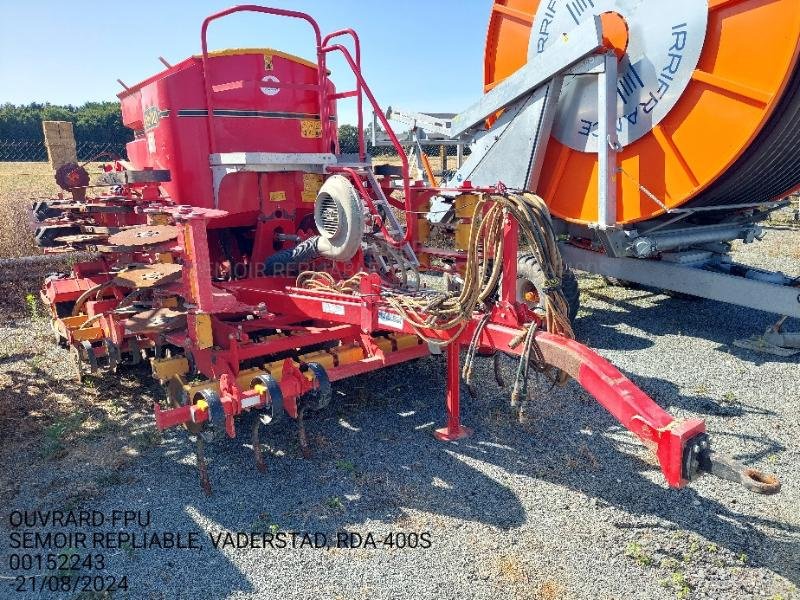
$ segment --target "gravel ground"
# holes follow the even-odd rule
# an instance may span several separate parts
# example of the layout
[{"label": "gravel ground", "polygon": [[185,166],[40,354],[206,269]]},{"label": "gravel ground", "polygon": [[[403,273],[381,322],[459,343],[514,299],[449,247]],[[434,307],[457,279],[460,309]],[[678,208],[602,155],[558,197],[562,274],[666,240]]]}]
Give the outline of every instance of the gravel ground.
[{"label": "gravel ground", "polygon": [[[86,508],[108,514],[117,509],[151,511],[152,523],[146,531],[199,532],[202,549],[164,550],[126,548],[107,551],[108,574],[128,575],[129,591],[113,597],[148,598],[296,597],[301,598],[565,598],[797,598],[800,573],[800,391],[796,384],[799,358],[784,359],[737,349],[731,342],[765,330],[774,316],[715,302],[678,299],[651,292],[608,287],[598,277],[581,277],[583,307],[576,328],[577,336],[613,362],[664,407],[680,417],[703,416],[717,449],[761,470],[778,473],[784,482],[781,495],[766,497],[751,494],[733,484],[708,477],[683,490],[668,490],[654,461],[644,449],[573,382],[560,390],[538,383],[521,424],[508,408],[508,391],[496,386],[490,359],[479,360],[477,399],[464,394],[463,418],[475,435],[458,443],[439,444],[430,432],[443,421],[444,362],[437,356],[336,384],[333,405],[307,424],[316,456],[301,460],[294,428],[289,422],[270,430],[267,474],[256,473],[244,426],[237,441],[222,439],[210,445],[213,497],[206,498],[199,491],[191,446],[181,432],[149,437],[149,405],[157,394],[146,381],[146,370],[126,372],[121,389],[100,382],[90,391],[69,383],[64,352],[48,346],[31,376],[30,363],[44,349],[45,323],[10,317],[1,325],[0,370],[31,401],[62,395],[55,403],[83,402],[81,411],[108,429],[77,429],[65,438],[63,452],[34,459],[33,447],[6,456],[5,510]],[[377,538],[377,548],[214,549],[209,536],[227,532],[352,532]],[[737,252],[741,259],[799,276],[798,231],[790,230]],[[427,532],[417,548],[383,546],[387,534]],[[0,534],[1,577],[8,577],[8,520],[6,514]],[[21,598],[30,596],[0,591],[0,597]]]}]

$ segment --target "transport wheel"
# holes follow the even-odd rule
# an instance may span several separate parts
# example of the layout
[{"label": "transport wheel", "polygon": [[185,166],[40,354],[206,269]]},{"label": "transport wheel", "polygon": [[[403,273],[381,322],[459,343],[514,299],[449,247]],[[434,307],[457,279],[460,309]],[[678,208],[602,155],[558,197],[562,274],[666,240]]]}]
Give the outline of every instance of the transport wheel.
[{"label": "transport wheel", "polygon": [[[524,301],[532,309],[542,306],[541,301],[541,291],[544,285],[544,275],[535,257],[527,253],[519,255],[517,265],[517,298]],[[570,323],[574,321],[577,316],[580,304],[580,293],[577,279],[574,273],[569,267],[565,266],[562,278],[562,290],[568,305]]]}]

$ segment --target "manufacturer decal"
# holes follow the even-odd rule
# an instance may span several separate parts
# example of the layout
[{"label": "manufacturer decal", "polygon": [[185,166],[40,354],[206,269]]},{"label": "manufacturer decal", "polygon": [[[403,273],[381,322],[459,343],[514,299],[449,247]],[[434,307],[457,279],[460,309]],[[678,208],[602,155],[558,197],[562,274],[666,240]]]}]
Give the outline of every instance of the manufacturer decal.
[{"label": "manufacturer decal", "polygon": [[345,314],[345,307],[342,305],[326,302],[322,302],[322,312],[324,313],[337,315],[342,316]]},{"label": "manufacturer decal", "polygon": [[278,94],[280,90],[279,88],[269,86],[268,84],[273,83],[281,83],[277,76],[271,75],[265,75],[261,80],[265,85],[260,87],[260,91],[264,94],[268,96],[274,96]]},{"label": "manufacturer decal", "polygon": [[145,109],[143,115],[143,123],[145,132],[154,128],[158,125],[160,117],[160,109],[156,106],[150,106]]},{"label": "manufacturer decal", "polygon": [[400,330],[403,330],[403,318],[399,315],[388,311],[378,310],[378,324],[387,327]]}]

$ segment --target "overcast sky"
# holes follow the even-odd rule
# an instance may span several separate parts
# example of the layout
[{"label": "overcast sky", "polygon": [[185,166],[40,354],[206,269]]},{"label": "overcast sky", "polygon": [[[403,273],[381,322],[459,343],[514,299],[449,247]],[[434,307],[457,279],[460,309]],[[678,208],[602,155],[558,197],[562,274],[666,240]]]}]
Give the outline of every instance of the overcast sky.
[{"label": "overcast sky", "polygon": [[[166,1],[143,0],[119,3],[79,1],[0,0],[0,103],[49,102],[59,104],[80,104],[89,100],[113,100],[120,89],[117,78],[131,85],[161,70],[159,54],[172,64],[200,51],[199,30],[203,17],[235,3],[226,0]],[[388,105],[424,111],[458,112],[481,95],[483,47],[491,4],[490,0],[328,0],[276,0],[270,5],[308,12],[317,19],[324,33],[352,26],[361,35],[364,75],[384,109]],[[211,48],[242,47],[270,47],[313,59],[313,37],[306,23],[260,15],[234,15],[210,26],[209,41]],[[330,63],[338,89],[352,86],[340,59]],[[355,110],[353,101],[340,102],[340,123],[354,122]]]}]

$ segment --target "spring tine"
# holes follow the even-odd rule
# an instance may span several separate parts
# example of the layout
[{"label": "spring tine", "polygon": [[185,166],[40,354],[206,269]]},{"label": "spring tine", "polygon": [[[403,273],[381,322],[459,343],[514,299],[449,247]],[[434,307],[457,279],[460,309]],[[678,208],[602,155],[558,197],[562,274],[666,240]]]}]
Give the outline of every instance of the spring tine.
[{"label": "spring tine", "polygon": [[261,473],[265,473],[267,469],[266,463],[262,451],[259,432],[260,432],[260,421],[257,417],[253,419],[251,437],[256,466],[257,470]]},{"label": "spring tine", "polygon": [[493,357],[493,361],[494,373],[497,384],[502,388],[505,388],[507,385],[503,379],[500,366],[500,358],[501,354],[500,352],[496,352]]},{"label": "spring tine", "polygon": [[196,444],[196,453],[200,484],[203,491],[206,496],[211,496],[212,492],[206,459],[205,458],[205,442],[201,435],[198,434]]},{"label": "spring tine", "polygon": [[312,455],[307,438],[305,429],[304,418],[304,413],[305,409],[302,407],[298,407],[297,416],[298,435],[300,447],[303,458],[308,459],[312,457]]}]

